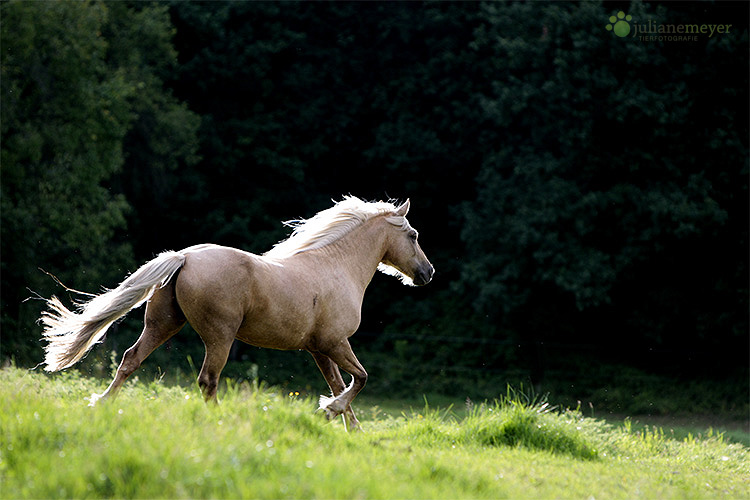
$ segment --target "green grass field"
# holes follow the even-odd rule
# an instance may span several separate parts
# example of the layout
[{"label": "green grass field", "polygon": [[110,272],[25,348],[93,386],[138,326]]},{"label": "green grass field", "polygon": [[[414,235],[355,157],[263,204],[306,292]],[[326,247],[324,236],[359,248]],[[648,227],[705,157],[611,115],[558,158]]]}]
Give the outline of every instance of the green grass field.
[{"label": "green grass field", "polygon": [[511,391],[493,403],[477,403],[455,411],[426,407],[399,414],[395,402],[383,401],[382,406],[355,405],[366,433],[346,433],[341,421],[326,422],[313,400],[277,389],[229,383],[218,406],[204,404],[197,389],[140,381],[128,382],[117,400],[90,409],[84,398],[105,388],[106,382],[79,376],[75,371],[51,376],[11,367],[0,370],[0,497],[7,498],[529,498],[665,499],[750,498],[750,449],[710,430],[679,438],[661,428],[624,423],[615,425],[571,411],[560,411]]}]

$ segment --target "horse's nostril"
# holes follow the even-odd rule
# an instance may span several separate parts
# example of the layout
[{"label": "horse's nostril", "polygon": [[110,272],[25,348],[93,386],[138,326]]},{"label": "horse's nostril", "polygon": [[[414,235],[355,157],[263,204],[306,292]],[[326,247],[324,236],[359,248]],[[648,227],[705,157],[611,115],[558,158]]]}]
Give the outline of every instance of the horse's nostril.
[{"label": "horse's nostril", "polygon": [[424,285],[430,282],[434,273],[434,269],[431,265],[430,267],[420,269],[417,274],[416,278],[415,283],[419,285]]}]

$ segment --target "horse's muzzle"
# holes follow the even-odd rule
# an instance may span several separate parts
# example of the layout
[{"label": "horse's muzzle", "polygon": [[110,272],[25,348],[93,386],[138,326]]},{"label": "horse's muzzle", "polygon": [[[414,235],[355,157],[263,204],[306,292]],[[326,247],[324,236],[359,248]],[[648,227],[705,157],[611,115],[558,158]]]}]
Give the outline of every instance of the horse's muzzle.
[{"label": "horse's muzzle", "polygon": [[418,286],[422,286],[427,284],[431,281],[435,271],[433,266],[428,264],[428,265],[419,268],[417,271],[413,280],[413,283]]}]

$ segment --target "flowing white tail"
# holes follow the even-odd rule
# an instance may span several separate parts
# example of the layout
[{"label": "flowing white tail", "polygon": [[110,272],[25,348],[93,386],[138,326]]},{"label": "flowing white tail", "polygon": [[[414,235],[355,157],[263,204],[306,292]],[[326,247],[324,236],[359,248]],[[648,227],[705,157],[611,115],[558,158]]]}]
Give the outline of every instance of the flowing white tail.
[{"label": "flowing white tail", "polygon": [[52,372],[67,368],[79,361],[103,336],[112,324],[131,310],[149,299],[156,288],[164,286],[185,263],[185,254],[178,252],[164,252],[141,267],[126,279],[116,288],[96,296],[89,301],[79,304],[77,313],[67,309],[58,298],[53,296],[47,303],[50,310],[43,313],[41,320],[45,327],[43,334],[48,343],[45,347],[45,370]]}]

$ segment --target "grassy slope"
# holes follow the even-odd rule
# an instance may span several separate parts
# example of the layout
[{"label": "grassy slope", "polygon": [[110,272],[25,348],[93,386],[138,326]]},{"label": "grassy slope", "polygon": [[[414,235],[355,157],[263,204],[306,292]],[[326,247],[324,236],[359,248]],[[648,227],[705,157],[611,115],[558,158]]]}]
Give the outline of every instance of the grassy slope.
[{"label": "grassy slope", "polygon": [[[218,408],[204,405],[196,391],[154,383],[128,384],[116,402],[89,409],[82,398],[102,389],[102,383],[70,373],[51,377],[14,368],[0,369],[0,497],[5,498],[80,497],[305,498],[716,498],[747,498],[750,494],[750,449],[715,436],[674,440],[658,429],[616,428],[576,413],[558,413],[511,398],[498,405],[478,405],[461,420],[443,412],[426,409],[407,416],[380,416],[364,422],[366,434],[346,434],[339,420],[328,424],[314,409],[314,402],[269,389],[255,390],[249,386],[230,387]],[[362,417],[378,412],[364,410]]]}]

